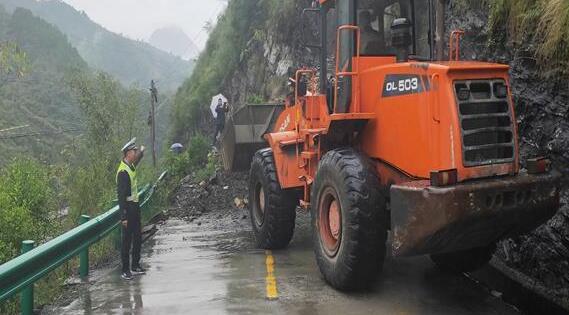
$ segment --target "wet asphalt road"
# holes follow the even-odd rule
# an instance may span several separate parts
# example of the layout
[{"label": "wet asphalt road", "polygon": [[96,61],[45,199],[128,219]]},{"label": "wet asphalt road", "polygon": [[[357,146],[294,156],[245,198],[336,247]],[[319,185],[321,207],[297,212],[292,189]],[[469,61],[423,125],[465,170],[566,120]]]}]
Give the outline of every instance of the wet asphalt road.
[{"label": "wet asphalt road", "polygon": [[[487,289],[463,276],[445,274],[434,267],[426,257],[406,259],[387,259],[383,276],[372,292],[352,294],[341,293],[331,288],[322,280],[313,257],[307,214],[299,214],[296,234],[288,250],[269,252],[255,249],[247,220],[242,219],[243,212],[228,218],[213,217],[201,219],[202,225],[171,219],[161,226],[157,234],[143,245],[143,263],[149,272],[129,282],[120,280],[118,267],[97,271],[93,277],[91,285],[83,287],[78,298],[68,305],[54,310],[57,314],[290,314],[504,314],[519,314],[515,309],[489,293]],[[276,287],[276,299],[268,299],[267,272],[270,253],[274,262],[274,275]]]}]

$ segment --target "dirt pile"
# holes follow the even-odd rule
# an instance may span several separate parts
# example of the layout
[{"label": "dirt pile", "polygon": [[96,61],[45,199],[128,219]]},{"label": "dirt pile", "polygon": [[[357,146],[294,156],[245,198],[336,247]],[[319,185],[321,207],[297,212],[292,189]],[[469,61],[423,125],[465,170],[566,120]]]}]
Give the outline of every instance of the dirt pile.
[{"label": "dirt pile", "polygon": [[[244,221],[248,218],[243,210],[244,206],[243,203],[247,201],[248,174],[244,172],[234,173],[226,173],[218,170],[215,175],[205,181],[198,182],[193,175],[189,175],[182,179],[172,198],[167,214],[170,217],[175,217],[191,222],[195,221],[200,224],[199,220],[202,216],[209,215],[213,217],[218,217],[230,214],[235,216]],[[236,200],[240,201],[236,205]]]}]

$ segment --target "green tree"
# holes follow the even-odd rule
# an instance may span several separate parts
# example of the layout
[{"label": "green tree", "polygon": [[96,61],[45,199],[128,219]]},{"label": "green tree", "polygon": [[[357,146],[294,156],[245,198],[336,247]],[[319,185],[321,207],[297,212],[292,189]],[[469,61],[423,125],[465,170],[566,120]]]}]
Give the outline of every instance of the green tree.
[{"label": "green tree", "polygon": [[0,184],[0,250],[0,264],[14,257],[18,254],[21,242],[26,239],[31,239],[41,242],[50,236],[57,234],[60,226],[56,221],[57,205],[54,198],[55,194],[49,169],[45,166],[31,159],[15,159],[8,166],[1,171]]},{"label": "green tree", "polygon": [[109,203],[115,196],[115,173],[120,157],[120,147],[133,136],[143,140],[144,113],[142,109],[146,104],[144,94],[136,89],[126,90],[119,83],[107,74],[101,73],[95,75],[83,73],[77,73],[70,83],[77,97],[84,121],[85,133],[77,145],[74,156],[71,162],[71,167],[73,171],[68,174],[68,199],[76,217],[83,212],[94,216]]},{"label": "green tree", "polygon": [[9,82],[14,81],[23,77],[29,70],[29,61],[25,52],[16,44],[12,42],[5,42],[0,44],[0,88]]}]

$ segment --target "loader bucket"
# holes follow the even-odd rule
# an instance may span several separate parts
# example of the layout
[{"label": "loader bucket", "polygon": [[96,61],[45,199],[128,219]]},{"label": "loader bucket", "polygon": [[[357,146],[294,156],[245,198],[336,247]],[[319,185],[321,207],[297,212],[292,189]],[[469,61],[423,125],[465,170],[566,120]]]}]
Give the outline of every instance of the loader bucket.
[{"label": "loader bucket", "polygon": [[239,171],[248,170],[253,156],[257,150],[267,147],[268,145],[262,135],[271,130],[275,121],[284,108],[284,104],[254,104],[252,105],[245,105],[240,107],[228,115],[228,119],[221,138],[221,153],[225,170],[230,171]]}]

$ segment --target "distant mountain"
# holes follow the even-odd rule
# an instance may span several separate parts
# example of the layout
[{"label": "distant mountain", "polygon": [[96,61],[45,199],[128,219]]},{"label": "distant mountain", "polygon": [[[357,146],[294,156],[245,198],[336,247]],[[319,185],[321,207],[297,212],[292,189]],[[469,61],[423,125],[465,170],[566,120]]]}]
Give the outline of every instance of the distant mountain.
[{"label": "distant mountain", "polygon": [[156,80],[162,90],[174,91],[191,73],[193,66],[192,62],[187,61],[154,47],[147,43],[131,40],[107,30],[94,22],[83,12],[79,12],[69,5],[59,0],[0,0],[0,5],[3,5],[9,13],[18,7],[27,8],[36,15],[55,25],[63,32],[85,61],[92,67],[109,73],[127,85],[135,84],[145,88],[152,79]]},{"label": "distant mountain", "polygon": [[199,56],[199,49],[186,33],[178,27],[172,26],[174,27],[167,27],[158,29],[154,31],[149,40],[149,43],[155,47],[180,57],[186,60],[190,60]]},{"label": "distant mountain", "polygon": [[[61,161],[61,152],[65,146],[71,143],[74,136],[78,135],[83,127],[81,123],[81,113],[74,95],[64,82],[75,73],[90,70],[75,48],[70,45],[66,37],[56,27],[33,15],[29,10],[18,8],[11,15],[0,6],[0,42],[13,42],[26,53],[30,70],[22,79],[0,84],[0,130],[4,130],[0,135],[0,165],[4,165],[11,159],[21,154],[49,161]],[[15,127],[15,130],[7,130]]]}]

